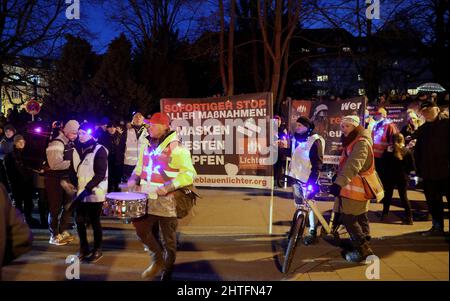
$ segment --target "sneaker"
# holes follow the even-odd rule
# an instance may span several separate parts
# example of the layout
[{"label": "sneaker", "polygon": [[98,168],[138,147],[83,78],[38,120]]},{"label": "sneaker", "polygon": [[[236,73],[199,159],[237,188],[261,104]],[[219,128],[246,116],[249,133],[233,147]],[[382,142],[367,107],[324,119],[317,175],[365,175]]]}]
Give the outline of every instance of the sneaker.
[{"label": "sneaker", "polygon": [[76,238],[67,231],[64,231],[61,235],[63,241],[69,243],[75,239]]},{"label": "sneaker", "polygon": [[51,236],[49,242],[49,244],[60,246],[62,245],[66,245],[67,243],[68,242],[64,241],[61,235],[62,234],[59,234],[55,236]]},{"label": "sneaker", "polygon": [[155,260],[141,275],[141,277],[144,279],[151,279],[153,278],[159,273],[163,270],[164,266],[161,260]]},{"label": "sneaker", "polygon": [[87,258],[87,261],[90,263],[94,263],[101,259],[103,256],[102,251],[100,250],[94,250],[91,255]]},{"label": "sneaker", "polygon": [[444,236],[445,234],[446,233],[442,230],[444,229],[436,228],[434,226],[429,230],[424,232],[423,231],[421,235],[425,237],[429,237]]}]

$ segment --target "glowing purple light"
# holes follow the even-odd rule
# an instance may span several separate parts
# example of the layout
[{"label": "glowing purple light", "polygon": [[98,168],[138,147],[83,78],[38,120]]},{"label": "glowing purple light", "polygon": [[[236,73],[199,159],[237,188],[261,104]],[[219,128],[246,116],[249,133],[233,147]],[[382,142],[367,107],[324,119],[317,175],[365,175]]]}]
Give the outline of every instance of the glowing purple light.
[{"label": "glowing purple light", "polygon": [[87,132],[90,136],[92,133],[92,129],[88,129]]},{"label": "glowing purple light", "polygon": [[41,133],[42,132],[42,128],[41,127],[37,127],[33,130],[37,133]]},{"label": "glowing purple light", "polygon": [[308,191],[313,191],[313,185],[308,185],[307,190]]}]

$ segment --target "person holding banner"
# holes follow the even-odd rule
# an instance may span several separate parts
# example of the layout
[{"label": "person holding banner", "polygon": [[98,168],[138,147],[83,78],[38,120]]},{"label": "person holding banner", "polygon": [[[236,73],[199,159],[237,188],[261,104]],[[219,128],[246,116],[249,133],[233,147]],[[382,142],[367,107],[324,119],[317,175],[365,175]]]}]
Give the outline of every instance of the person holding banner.
[{"label": "person holding banner", "polygon": [[372,140],[368,130],[364,129],[360,124],[359,116],[353,115],[343,117],[341,124],[342,135],[341,138],[343,149],[336,178],[330,188],[330,193],[337,196],[334,207],[334,212],[338,213],[340,221],[346,228],[350,236],[352,244],[348,250],[342,246],[344,250],[342,254],[345,259],[350,262],[360,262],[366,259],[370,255],[374,254],[369,245],[370,235],[368,212],[370,200],[366,195],[364,186],[361,175],[370,176],[375,174],[374,152],[372,148]]},{"label": "person holding banner", "polygon": [[[149,194],[147,215],[133,220],[133,224],[136,230],[136,234],[152,253],[152,264],[141,274],[142,278],[151,279],[162,271],[161,280],[170,280],[176,256],[176,232],[178,223],[176,205],[179,194],[175,194],[179,189],[193,184],[195,173],[190,153],[179,141],[176,132],[170,130],[170,121],[167,115],[162,113],[155,113],[149,121],[149,128],[150,144],[141,152],[136,166],[131,177],[128,182],[128,187],[132,188],[140,183],[141,191]],[[160,232],[162,237],[158,236]]]},{"label": "person holding banner", "polygon": [[[295,203],[299,205],[303,203],[302,186],[310,187],[313,191],[317,191],[317,181],[319,176],[319,172],[322,168],[325,143],[324,139],[317,134],[312,134],[315,127],[314,123],[309,118],[302,116],[297,119],[296,128],[292,142],[292,157],[289,169],[289,176],[294,180],[293,186],[292,184]],[[315,242],[317,233],[316,229],[317,221],[313,211],[311,210],[309,214],[309,219],[310,225],[309,234],[304,239],[304,244],[309,245]]]}]

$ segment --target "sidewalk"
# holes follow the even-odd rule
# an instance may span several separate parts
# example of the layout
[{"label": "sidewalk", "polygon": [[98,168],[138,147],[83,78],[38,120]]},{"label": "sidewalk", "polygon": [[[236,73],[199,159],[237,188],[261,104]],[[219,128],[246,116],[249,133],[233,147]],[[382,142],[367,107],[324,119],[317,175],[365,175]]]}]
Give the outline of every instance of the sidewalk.
[{"label": "sidewalk", "polygon": [[[312,246],[300,246],[288,275],[280,273],[286,241],[285,233],[288,231],[294,210],[294,206],[288,191],[278,190],[274,198],[273,235],[268,235],[269,202],[270,194],[257,190],[207,189],[199,189],[201,196],[195,207],[195,214],[180,221],[180,243],[174,275],[174,280],[355,280],[367,280],[366,273],[367,266],[347,263],[341,258],[339,250],[322,240]],[[380,280],[449,280],[449,247],[443,238],[423,238],[419,232],[427,230],[431,227],[431,222],[417,222],[412,226],[400,225],[402,209],[396,206],[400,203],[395,201],[388,222],[380,223],[375,213],[381,209],[381,204],[371,204],[370,217],[373,237],[372,245],[375,253],[380,259]],[[132,225],[104,219],[104,256],[97,264],[81,265],[81,280],[140,280],[140,273],[149,265],[149,256],[143,250],[143,246],[136,238]],[[3,280],[65,280],[66,257],[77,252],[77,240],[69,245],[59,247],[48,245],[48,235],[46,230],[36,230],[33,251],[15,261],[14,264],[3,269]],[[415,209],[425,208],[425,204],[421,193],[409,192]],[[333,205],[328,202],[321,202],[317,205],[324,211],[329,210]],[[448,219],[446,219],[446,231],[448,231]]]}]

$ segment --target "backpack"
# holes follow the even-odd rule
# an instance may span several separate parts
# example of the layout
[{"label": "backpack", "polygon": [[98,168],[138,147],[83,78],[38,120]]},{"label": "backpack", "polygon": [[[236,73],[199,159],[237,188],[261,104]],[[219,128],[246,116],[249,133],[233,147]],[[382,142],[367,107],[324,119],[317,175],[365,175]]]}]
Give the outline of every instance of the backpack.
[{"label": "backpack", "polygon": [[200,196],[192,190],[194,189],[193,185],[188,185],[190,186],[183,187],[174,191],[174,197],[176,204],[177,219],[181,219],[187,216],[193,207],[196,203],[196,201],[197,197],[201,197]]}]

